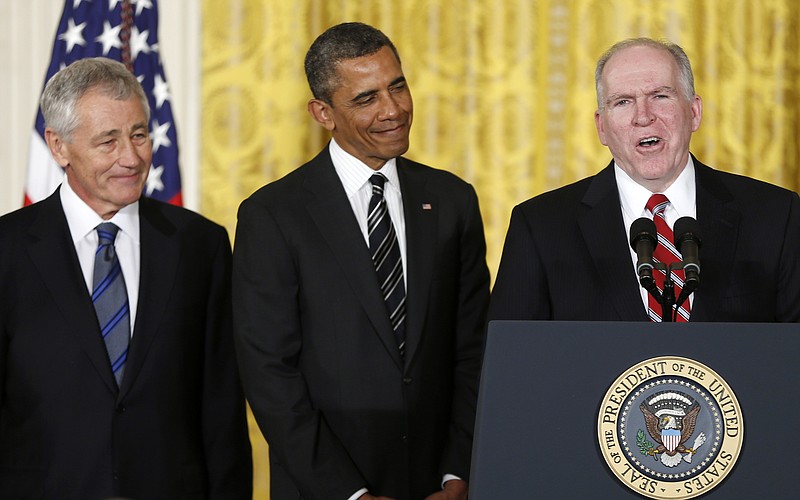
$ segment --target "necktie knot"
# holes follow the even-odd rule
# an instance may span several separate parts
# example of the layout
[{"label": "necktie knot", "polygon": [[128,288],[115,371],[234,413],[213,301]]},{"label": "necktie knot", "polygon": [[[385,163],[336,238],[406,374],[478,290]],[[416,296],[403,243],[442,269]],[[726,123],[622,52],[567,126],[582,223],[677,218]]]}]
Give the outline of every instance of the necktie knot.
[{"label": "necktie knot", "polygon": [[646,209],[653,215],[662,214],[666,208],[670,203],[667,197],[663,194],[658,193],[652,195],[649,199],[646,205]]},{"label": "necktie knot", "polygon": [[384,188],[386,178],[383,174],[377,173],[371,176],[369,180],[372,185],[373,189],[373,195],[383,196]]},{"label": "necktie knot", "polygon": [[113,223],[107,222],[98,225],[96,229],[98,236],[98,247],[97,254],[105,250],[104,257],[107,261],[111,258],[109,254],[110,250],[114,245],[115,239],[120,228]]}]

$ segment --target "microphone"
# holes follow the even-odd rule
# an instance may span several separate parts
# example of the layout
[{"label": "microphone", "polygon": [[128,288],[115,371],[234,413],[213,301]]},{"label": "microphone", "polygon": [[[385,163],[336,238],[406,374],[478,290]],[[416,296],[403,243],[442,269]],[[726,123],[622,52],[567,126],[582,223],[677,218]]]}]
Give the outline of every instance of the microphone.
[{"label": "microphone", "polygon": [[699,250],[701,246],[700,228],[698,222],[694,219],[690,217],[681,217],[674,223],[674,240],[675,244],[682,256],[683,262],[683,268],[685,272],[685,281],[687,285],[691,285],[695,289],[699,284],[700,265],[699,254]]},{"label": "microphone", "polygon": [[654,268],[653,257],[653,252],[657,243],[657,233],[655,224],[650,218],[642,217],[633,222],[630,228],[630,243],[637,256],[637,264],[636,268],[640,283],[648,290],[654,286],[654,282],[652,273]]},{"label": "microphone", "polygon": [[674,223],[674,240],[675,244],[682,256],[682,262],[685,275],[685,281],[680,295],[676,301],[678,307],[698,288],[699,284],[700,267],[699,252],[701,245],[701,241],[699,224],[694,218],[688,217],[681,217]]}]

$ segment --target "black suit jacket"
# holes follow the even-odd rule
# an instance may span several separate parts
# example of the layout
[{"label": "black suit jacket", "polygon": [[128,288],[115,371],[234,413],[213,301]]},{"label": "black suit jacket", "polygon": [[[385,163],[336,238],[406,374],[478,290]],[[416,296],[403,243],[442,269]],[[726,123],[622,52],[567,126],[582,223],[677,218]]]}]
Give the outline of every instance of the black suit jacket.
[{"label": "black suit jacket", "polygon": [[57,191],[48,199],[0,218],[0,480],[0,498],[93,499],[119,497],[138,499],[206,498],[251,499],[252,469],[244,403],[233,351],[230,293],[230,244],[224,229],[189,211],[147,199],[140,200],[141,264],[138,309],[123,383],[118,391]]},{"label": "black suit jacket", "polygon": [[241,204],[234,250],[234,309],[237,349],[245,391],[254,414],[270,446],[271,498],[346,499],[364,485],[374,494],[417,500],[441,488],[442,473],[451,473],[468,480],[485,311],[488,301],[488,272],[485,261],[485,243],[476,194],[471,187],[453,175],[399,157],[397,163],[405,215],[407,244],[407,342],[405,360],[399,354],[367,246],[326,148],[317,157],[280,180],[264,187]]},{"label": "black suit jacket", "polygon": [[[528,200],[514,208],[492,297],[489,318],[494,319],[647,321],[637,276],[632,263],[612,163],[595,176]],[[741,322],[800,322],[800,200],[796,193],[749,178],[714,170],[693,158],[695,164],[697,218],[702,234],[700,287],[695,293],[690,321]]]}]

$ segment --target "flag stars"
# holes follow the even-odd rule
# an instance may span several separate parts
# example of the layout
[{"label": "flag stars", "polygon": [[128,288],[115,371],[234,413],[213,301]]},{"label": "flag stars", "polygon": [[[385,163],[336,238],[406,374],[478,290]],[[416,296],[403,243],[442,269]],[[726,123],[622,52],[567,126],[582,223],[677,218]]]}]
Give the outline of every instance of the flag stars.
[{"label": "flag stars", "polygon": [[170,100],[169,89],[167,82],[162,78],[161,74],[157,73],[154,78],[153,93],[156,100],[156,108],[160,109],[164,102]]},{"label": "flag stars", "polygon": [[139,31],[138,27],[132,26],[130,43],[132,59],[134,59],[141,53],[149,54],[150,50],[147,39],[149,35],[149,29],[142,32]]},{"label": "flag stars", "polygon": [[146,181],[146,194],[148,197],[152,195],[154,191],[163,191],[165,186],[161,178],[164,171],[164,166],[154,167],[151,165],[150,171],[148,177]]},{"label": "flag stars", "polygon": [[132,3],[136,5],[136,15],[140,15],[141,13],[145,8],[152,9],[153,5],[151,0],[132,0]]},{"label": "flag stars", "polygon": [[112,27],[109,21],[104,21],[103,33],[95,39],[96,42],[100,42],[103,46],[103,56],[107,55],[112,48],[120,49],[121,47],[120,35],[121,25],[114,27]]},{"label": "flag stars", "polygon": [[59,39],[65,41],[67,45],[67,53],[71,52],[75,45],[86,46],[86,42],[82,33],[87,23],[84,22],[76,26],[73,17],[68,20],[68,27],[62,34],[58,36]]},{"label": "flag stars", "polygon": [[167,135],[167,133],[170,127],[170,123],[159,124],[158,120],[154,120],[152,130],[151,137],[153,145],[152,149],[154,154],[161,146],[167,147],[171,147],[171,142]]}]

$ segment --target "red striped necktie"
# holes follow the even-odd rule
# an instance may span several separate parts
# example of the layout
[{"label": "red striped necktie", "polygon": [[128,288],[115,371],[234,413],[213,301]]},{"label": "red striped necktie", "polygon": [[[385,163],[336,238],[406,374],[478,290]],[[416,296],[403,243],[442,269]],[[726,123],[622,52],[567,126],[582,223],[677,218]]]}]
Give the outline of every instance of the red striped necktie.
[{"label": "red striped necktie", "polygon": [[[646,205],[646,209],[653,215],[658,237],[658,243],[655,248],[653,256],[655,262],[660,262],[666,265],[681,261],[682,257],[675,245],[673,232],[665,220],[664,212],[670,202],[664,194],[652,194]],[[662,306],[652,295],[648,293],[648,314],[651,321],[658,322],[662,321]],[[690,314],[690,304],[687,299],[674,316],[676,322],[688,322]],[[672,276],[675,286],[675,296],[679,296],[684,283],[684,271],[680,269],[672,272]],[[666,274],[664,270],[654,270],[654,280],[659,289],[663,291]]]}]

